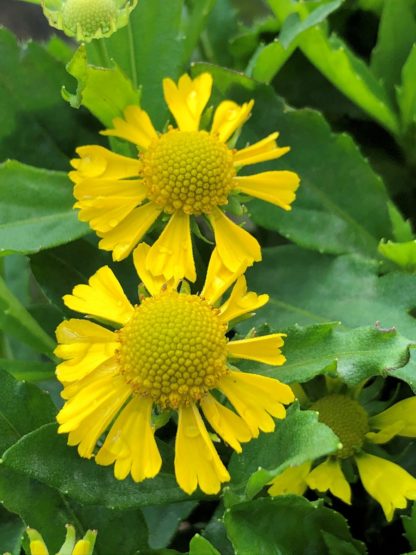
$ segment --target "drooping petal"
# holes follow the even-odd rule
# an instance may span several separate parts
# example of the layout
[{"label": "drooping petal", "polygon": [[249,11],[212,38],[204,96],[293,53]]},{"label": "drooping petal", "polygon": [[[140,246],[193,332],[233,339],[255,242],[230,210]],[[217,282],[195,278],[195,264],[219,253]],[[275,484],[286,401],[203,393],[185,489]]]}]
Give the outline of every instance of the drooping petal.
[{"label": "drooping petal", "polygon": [[179,211],[173,214],[162,233],[157,240],[151,247],[147,256],[146,262],[147,270],[156,275],[163,275],[166,281],[172,278],[176,282],[184,278],[190,281],[194,282],[196,278],[195,266],[193,257],[189,215]]},{"label": "drooping petal", "polygon": [[133,252],[133,260],[138,275],[149,293],[153,296],[158,295],[163,287],[173,288],[177,285],[174,280],[166,280],[163,275],[155,275],[147,269],[147,258],[150,248],[150,246],[145,243],[141,243]]},{"label": "drooping petal", "polygon": [[157,139],[158,135],[147,113],[137,106],[131,105],[126,108],[124,112],[124,119],[120,118],[115,118],[113,121],[114,128],[100,132],[102,134],[108,136],[114,136],[126,140],[135,144],[142,149],[146,149],[154,139]]},{"label": "drooping petal", "polygon": [[153,224],[161,213],[161,209],[151,202],[149,202],[135,209],[118,225],[111,231],[105,234],[99,244],[99,247],[105,250],[113,251],[112,256],[114,261],[119,261],[127,257],[133,249]]},{"label": "drooping petal", "polygon": [[177,84],[171,79],[168,78],[163,80],[163,87],[165,100],[177,123],[178,127],[181,131],[195,131],[199,129],[200,119],[203,111],[210,97],[212,88],[212,77],[209,73],[204,73],[192,80],[187,74],[182,75]]},{"label": "drooping petal", "polygon": [[97,271],[89,280],[88,285],[77,285],[73,290],[71,295],[65,295],[63,298],[65,304],[71,309],[78,312],[104,319],[117,324],[125,324],[130,318],[133,313],[133,307],[125,295],[121,286],[111,269],[106,265]]},{"label": "drooping petal", "polygon": [[180,407],[175,447],[175,469],[176,479],[180,487],[188,494],[192,494],[198,485],[203,492],[209,494],[215,494],[219,492],[222,483],[230,480],[229,473],[221,461],[208,434],[202,419],[196,406],[192,404],[188,407]]},{"label": "drooping petal", "polygon": [[250,266],[255,261],[261,261],[261,250],[258,241],[245,230],[230,220],[219,208],[215,208],[209,218],[214,230],[217,251],[224,265],[232,272],[237,272],[241,269],[242,265]]},{"label": "drooping petal", "polygon": [[290,147],[277,147],[276,140],[279,134],[280,133],[275,132],[261,140],[245,148],[238,150],[234,155],[234,165],[240,167],[270,160],[276,159],[287,153],[290,149]]},{"label": "drooping petal", "polygon": [[119,344],[116,334],[92,322],[85,320],[71,319],[61,323],[56,330],[56,335],[59,346],[55,349],[54,354],[65,361],[58,365],[56,371],[58,379],[62,382],[69,382],[81,379],[104,362],[113,356]]},{"label": "drooping petal", "polygon": [[289,494],[303,495],[307,488],[306,478],[310,472],[311,462],[308,461],[301,465],[288,468],[274,478],[268,491],[271,496],[275,496]]},{"label": "drooping petal", "polygon": [[395,404],[384,411],[374,416],[369,419],[370,428],[378,430],[377,432],[368,432],[366,436],[370,441],[380,444],[385,443],[397,435],[405,437],[416,437],[416,421],[415,417],[416,411],[416,397],[410,397]]},{"label": "drooping petal", "polygon": [[254,104],[254,99],[240,106],[234,102],[229,100],[225,100],[219,104],[214,115],[211,133],[217,135],[220,141],[227,142],[234,132],[244,124],[250,116],[252,108]]},{"label": "drooping petal", "polygon": [[267,432],[273,431],[275,427],[274,421],[271,416],[283,419],[286,413],[283,403],[288,404],[294,400],[294,396],[292,391],[289,386],[281,383],[275,379],[263,376],[240,372],[232,371],[220,380],[218,388],[225,394],[236,410],[248,426],[253,437],[257,437],[260,430]]},{"label": "drooping petal", "polygon": [[346,503],[351,505],[351,488],[343,473],[338,459],[329,457],[322,463],[313,469],[306,478],[306,482],[310,488],[315,489],[321,492],[329,491],[334,495]]},{"label": "drooping petal", "polygon": [[247,286],[245,277],[241,276],[235,284],[230,296],[224,304],[220,308],[220,316],[223,321],[228,322],[242,315],[253,312],[257,309],[263,306],[268,302],[269,298],[267,294],[258,295],[253,292],[247,292]]},{"label": "drooping petal", "polygon": [[388,521],[392,520],[395,509],[404,509],[407,505],[407,500],[416,500],[416,479],[400,466],[383,458],[366,453],[362,453],[355,457],[361,481],[366,490],[381,506]]},{"label": "drooping petal", "polygon": [[288,171],[269,171],[249,176],[238,176],[233,178],[234,187],[239,191],[254,197],[258,198],[276,205],[285,210],[290,210],[292,204],[296,197],[295,192],[299,185],[300,180],[298,174]]},{"label": "drooping petal", "polygon": [[214,304],[231,286],[235,282],[237,278],[243,274],[247,267],[247,263],[242,260],[240,267],[235,271],[231,271],[223,262],[218,253],[218,249],[214,248],[211,255],[206,275],[205,283],[200,295],[200,296],[205,298],[209,303]]},{"label": "drooping petal", "polygon": [[73,182],[78,183],[83,180],[89,178],[113,179],[112,180],[139,176],[141,172],[141,162],[137,159],[128,157],[114,153],[110,150],[101,146],[95,145],[87,145],[76,149],[79,158],[71,160],[71,164],[75,171],[70,172],[69,176]]},{"label": "drooping petal", "polygon": [[229,409],[218,402],[209,392],[200,402],[201,407],[207,420],[211,426],[221,438],[233,448],[236,452],[241,453],[242,449],[240,443],[249,441],[252,437],[249,428],[242,418]]},{"label": "drooping petal", "polygon": [[134,481],[139,482],[147,478],[151,478],[157,475],[160,470],[162,461],[154,436],[154,431],[151,424],[152,400],[147,398],[136,398],[132,399],[120,414],[112,426],[103,445],[97,454],[95,460],[99,465],[109,465],[115,462],[114,473],[115,477],[120,480],[125,479],[130,473]]},{"label": "drooping petal", "polygon": [[227,345],[228,354],[232,357],[243,359],[252,360],[272,365],[282,365],[286,360],[280,349],[284,342],[282,338],[286,334],[270,334],[268,335],[229,342]]},{"label": "drooping petal", "polygon": [[39,540],[35,540],[30,542],[30,545],[31,555],[49,555],[49,553],[43,541]]}]

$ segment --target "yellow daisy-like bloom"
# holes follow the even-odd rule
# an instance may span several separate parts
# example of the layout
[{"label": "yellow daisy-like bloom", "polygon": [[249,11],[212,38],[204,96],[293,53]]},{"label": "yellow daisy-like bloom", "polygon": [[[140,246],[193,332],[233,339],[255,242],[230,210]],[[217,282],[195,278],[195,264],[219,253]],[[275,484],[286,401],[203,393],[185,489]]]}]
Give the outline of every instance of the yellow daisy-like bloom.
[{"label": "yellow daisy-like bloom", "polygon": [[416,396],[401,401],[375,416],[369,416],[359,402],[344,394],[329,394],[312,404],[310,408],[319,412],[319,420],[329,426],[340,439],[341,445],[338,451],[329,457],[322,463],[312,469],[312,463],[308,462],[298,467],[288,469],[274,479],[269,490],[270,495],[279,495],[283,493],[292,493],[303,494],[308,487],[323,492],[328,491],[346,503],[351,504],[351,488],[343,473],[341,466],[342,460],[352,457],[355,461],[362,484],[366,490],[381,506],[388,521],[392,520],[395,510],[406,508],[408,500],[416,500],[416,479],[400,466],[388,460],[365,451],[365,443],[385,444],[395,436],[416,437]]},{"label": "yellow daisy-like bloom", "polygon": [[[92,457],[98,441],[107,429],[109,431],[94,458],[99,465],[114,465],[115,478],[123,479],[130,475],[137,482],[157,476],[162,462],[154,435],[153,411],[173,410],[178,412],[178,427],[175,446],[175,475],[180,487],[190,495],[198,486],[206,493],[215,494],[230,477],[216,451],[201,414],[217,434],[237,452],[241,452],[241,443],[258,436],[259,431],[272,432],[275,426],[274,418],[285,418],[284,405],[294,400],[291,388],[271,378],[239,371],[230,364],[230,360],[247,359],[280,366],[286,360],[279,349],[283,344],[283,335],[279,333],[229,342],[226,335],[230,322],[265,305],[269,296],[248,292],[242,272],[231,272],[223,267],[216,249],[211,257],[205,286],[199,295],[178,292],[175,280],[166,281],[160,276],[155,276],[146,269],[150,247],[143,242],[135,252],[134,260],[137,271],[150,295],[133,307],[110,268],[104,266],[90,278],[88,285],[79,285],[63,300],[69,308],[110,324],[119,329],[113,331],[89,320],[71,319],[60,324],[56,333],[59,344],[55,353],[66,360],[57,367],[57,376],[64,386],[62,395],[66,402],[57,417],[60,433],[69,433],[68,445],[77,445],[81,457]],[[234,282],[234,286],[227,300],[217,308],[216,303]],[[227,397],[233,409],[221,404],[215,391]]]},{"label": "yellow daisy-like bloom", "polygon": [[211,95],[212,77],[206,73],[193,80],[184,74],[176,85],[170,78],[163,81],[165,100],[177,123],[177,128],[170,127],[162,135],[156,131],[147,113],[137,106],[129,106],[124,113],[124,119],[116,118],[113,122],[115,128],[102,133],[127,140],[137,146],[139,154],[137,159],[119,155],[99,146],[85,146],[77,149],[78,158],[71,161],[74,170],[69,175],[75,184],[74,191],[80,220],[88,222],[101,238],[99,247],[113,252],[113,259],[117,261],[126,258],[157,219],[165,212],[169,217],[166,227],[149,251],[148,262],[154,274],[163,274],[168,278],[196,280],[192,248],[190,221],[191,216],[205,215],[211,224],[220,258],[228,269],[235,271],[246,261],[246,266],[261,259],[260,246],[255,238],[227,217],[221,208],[227,204],[230,195],[239,192],[271,202],[286,210],[290,210],[299,182],[298,174],[288,171],[269,171],[248,176],[236,176],[237,171],[244,166],[278,158],[288,151],[288,147],[279,148],[276,143],[278,133],[274,133],[254,144],[237,151],[226,144],[248,118],[254,101],[239,105],[229,100],[221,102],[214,114],[210,132],[200,129],[201,117]]},{"label": "yellow daisy-like bloom", "polygon": [[[88,530],[83,539],[76,542],[75,527],[67,525],[67,531],[66,538],[64,543],[59,551],[58,555],[92,555],[95,543],[96,535],[96,531]],[[27,533],[30,541],[30,555],[51,555],[48,550],[46,545],[40,533],[33,529],[27,529]]]}]

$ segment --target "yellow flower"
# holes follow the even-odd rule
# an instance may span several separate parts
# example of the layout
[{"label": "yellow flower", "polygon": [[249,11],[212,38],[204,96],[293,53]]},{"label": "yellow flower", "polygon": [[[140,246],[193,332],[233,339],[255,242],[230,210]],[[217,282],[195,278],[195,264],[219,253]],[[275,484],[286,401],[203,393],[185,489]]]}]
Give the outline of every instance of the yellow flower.
[{"label": "yellow flower", "polygon": [[407,505],[407,500],[416,500],[416,479],[400,466],[388,460],[365,451],[366,441],[378,444],[386,443],[395,436],[416,437],[416,396],[401,401],[375,416],[369,416],[359,402],[344,394],[328,394],[309,407],[319,412],[319,420],[327,425],[334,431],[341,441],[339,450],[313,469],[311,461],[298,467],[288,469],[274,479],[269,490],[270,495],[279,495],[283,493],[294,493],[303,494],[308,486],[321,492],[329,491],[346,503],[351,504],[351,488],[343,472],[341,465],[343,460],[351,458],[355,461],[362,484],[366,490],[381,506],[388,521],[392,520],[395,509],[404,509]]},{"label": "yellow flower", "polygon": [[137,0],[40,0],[44,14],[51,26],[63,31],[69,36],[75,37],[79,41],[89,42],[93,39],[97,39],[110,36],[114,32],[128,23],[129,16],[131,12],[137,4]]},{"label": "yellow flower", "polygon": [[237,171],[244,166],[278,158],[288,151],[288,147],[279,148],[276,143],[278,133],[274,133],[254,144],[237,151],[226,144],[248,118],[254,101],[241,105],[228,100],[222,102],[215,111],[210,132],[200,129],[201,116],[211,95],[212,77],[206,73],[193,80],[184,74],[176,85],[170,78],[163,81],[165,99],[176,121],[178,128],[169,127],[162,135],[156,132],[147,113],[137,106],[129,106],[124,113],[124,119],[114,119],[114,128],[102,133],[135,143],[139,151],[138,159],[125,157],[98,146],[85,146],[77,149],[78,159],[72,160],[73,171],[69,174],[74,183],[75,207],[80,209],[79,218],[89,224],[101,238],[99,247],[113,252],[113,260],[126,258],[157,219],[164,213],[168,215],[168,222],[161,235],[149,250],[149,261],[154,273],[177,279],[186,278],[193,282],[196,278],[192,249],[190,221],[191,216],[205,215],[212,227],[220,258],[230,271],[236,271],[245,260],[246,266],[261,259],[260,247],[256,239],[226,216],[221,208],[227,204],[230,195],[240,193],[272,202],[285,210],[289,210],[299,183],[298,175],[289,171],[269,171],[248,176],[236,176]]},{"label": "yellow flower", "polygon": [[[64,543],[60,550],[58,555],[92,555],[94,547],[96,535],[96,531],[87,531],[83,539],[76,542],[75,531],[74,527],[67,525],[67,531],[66,538]],[[35,529],[27,529],[30,542],[30,555],[50,555],[42,537]]]},{"label": "yellow flower", "polygon": [[[123,479],[130,475],[137,482],[157,476],[162,462],[154,435],[155,417],[164,411],[178,411],[178,423],[175,447],[175,472],[178,485],[190,495],[198,486],[208,494],[218,493],[222,482],[229,481],[229,474],[218,456],[201,414],[217,434],[237,452],[241,452],[241,443],[258,436],[259,431],[270,432],[276,427],[272,417],[285,418],[284,405],[292,402],[294,397],[290,387],[272,378],[238,371],[230,362],[235,359],[248,359],[279,366],[286,361],[279,348],[283,345],[283,333],[232,341],[228,341],[226,334],[230,322],[264,305],[269,297],[248,292],[242,270],[231,272],[222,266],[217,250],[211,257],[205,286],[199,295],[178,291],[174,279],[165,284],[163,277],[152,275],[147,269],[150,247],[143,242],[135,252],[134,261],[137,271],[150,295],[134,306],[130,303],[113,273],[108,267],[101,268],[89,279],[89,285],[76,285],[72,294],[64,297],[65,304],[70,308],[118,328],[115,332],[89,320],[71,319],[60,324],[56,333],[59,344],[55,353],[65,360],[57,367],[57,377],[64,385],[62,395],[66,403],[57,416],[60,433],[69,433],[68,445],[77,445],[81,457],[92,457],[98,440],[107,429],[109,433],[95,455],[95,462],[101,465],[114,465],[116,479]],[[227,300],[217,307],[220,297],[236,282]],[[233,408],[229,408],[219,402],[217,392],[227,397]]]}]

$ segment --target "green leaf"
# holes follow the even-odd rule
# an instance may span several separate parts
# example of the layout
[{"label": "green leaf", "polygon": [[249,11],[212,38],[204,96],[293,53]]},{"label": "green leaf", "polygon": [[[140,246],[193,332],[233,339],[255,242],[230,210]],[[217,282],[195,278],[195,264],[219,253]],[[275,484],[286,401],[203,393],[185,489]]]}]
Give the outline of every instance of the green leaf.
[{"label": "green leaf", "polygon": [[238,17],[236,8],[231,0],[217,0],[208,20],[206,25],[204,34],[201,37],[202,49],[206,59],[211,62],[223,65],[232,65],[232,56],[230,52],[230,41],[234,38],[238,31]]},{"label": "green leaf", "polygon": [[21,519],[17,516],[7,512],[4,508],[0,508],[0,547],[1,551],[5,550],[13,555],[20,555],[21,551],[21,547],[22,537],[24,533],[25,526]]},{"label": "green leaf", "polygon": [[333,452],[338,448],[339,440],[330,428],[318,421],[317,413],[312,411],[301,411],[295,406],[289,409],[287,417],[276,422],[276,429],[273,433],[262,434],[245,445],[242,454],[233,454],[229,466],[229,470],[232,477],[231,488],[239,491],[244,487],[247,498],[252,498],[277,475],[284,471],[287,467],[297,466]]},{"label": "green leaf", "polygon": [[141,508],[149,531],[149,546],[154,549],[159,549],[168,546],[176,531],[180,522],[187,517],[198,504],[193,501],[186,501],[182,503],[174,503],[164,506],[146,506]]},{"label": "green leaf", "polygon": [[416,505],[414,502],[410,516],[403,515],[401,517],[405,533],[404,535],[408,541],[411,548],[416,550]]},{"label": "green leaf", "polygon": [[43,362],[26,360],[0,359],[0,369],[5,370],[17,380],[39,381],[54,377],[55,366],[51,363],[47,363]]},{"label": "green leaf", "polygon": [[346,520],[337,512],[324,507],[320,504],[312,503],[301,497],[293,496],[281,496],[276,498],[262,498],[252,501],[235,505],[225,513],[225,522],[228,534],[233,544],[235,551],[241,555],[305,555],[331,555],[324,538],[324,533],[328,532],[337,538],[351,544],[355,549],[350,552],[355,555],[364,554],[365,550],[362,545],[351,537]]},{"label": "green leaf", "polygon": [[416,240],[412,240],[404,243],[396,243],[389,241],[385,242],[381,241],[378,250],[382,255],[396,264],[404,270],[412,273],[416,273]]},{"label": "green leaf", "polygon": [[39,352],[50,355],[56,345],[50,337],[11,292],[7,287],[1,276],[0,278],[0,327],[4,332],[29,346]]},{"label": "green leaf", "polygon": [[392,223],[392,234],[394,238],[397,242],[404,242],[413,240],[414,237],[410,220],[405,220],[400,212],[396,206],[390,201],[388,204],[389,215]]},{"label": "green leaf", "polygon": [[188,14],[183,24],[184,41],[183,52],[183,57],[184,65],[186,66],[197,44],[201,39],[201,34],[203,33],[204,27],[211,12],[215,5],[217,0],[190,0],[189,3]]},{"label": "green leaf", "polygon": [[[328,36],[324,26],[318,25],[304,32],[299,38],[299,46],[307,58],[342,92],[393,134],[399,134],[399,124],[394,110],[391,104],[385,89],[365,63],[353,53],[341,39],[335,35]],[[301,3],[293,3],[289,0],[268,0],[269,4],[280,21],[284,21],[291,14],[298,13],[302,20],[307,18],[308,12],[307,8]]]},{"label": "green leaf", "polygon": [[2,220],[0,224],[0,254],[19,253],[32,253],[74,240],[88,232],[88,226],[78,220],[77,215],[73,208],[72,186],[67,177],[64,173],[34,168],[14,161],[10,161],[0,165],[0,196],[2,200]]},{"label": "green leaf", "polygon": [[0,370],[0,455],[11,446],[19,440],[22,436],[43,425],[55,421],[56,410],[48,394],[35,386],[24,382],[18,382],[6,372]]},{"label": "green leaf", "polygon": [[[57,434],[57,428],[55,424],[49,424],[27,435],[4,453],[3,464],[8,468],[22,473],[26,476],[37,480],[86,505],[102,505],[109,508],[124,510],[142,506],[169,503],[192,499],[179,489],[172,473],[165,470],[161,471],[156,478],[136,484],[129,478],[119,481],[114,478],[112,466],[104,467],[97,465],[94,461],[81,458],[78,454],[76,448],[67,446],[67,437]],[[167,446],[159,445],[162,450],[163,459],[171,458],[171,454]]]},{"label": "green leaf", "polygon": [[294,51],[296,47],[292,46],[285,49],[277,39],[272,42],[263,46],[261,45],[255,53],[250,61],[248,68],[248,74],[258,81],[265,83],[270,83],[277,74],[281,68],[290,57]]},{"label": "green leaf", "polygon": [[415,43],[403,67],[401,85],[397,92],[397,99],[399,104],[403,126],[403,130],[406,131],[411,126],[416,124],[416,81],[414,77],[416,72],[416,45]]},{"label": "green leaf", "polygon": [[196,534],[192,539],[190,543],[190,548],[189,555],[221,555],[219,551],[213,547],[209,541],[198,534]]},{"label": "green leaf", "polygon": [[377,327],[365,327],[344,331],[338,323],[315,324],[307,327],[295,326],[286,330],[287,334],[283,351],[288,361],[281,367],[275,367],[262,365],[254,366],[250,364],[250,370],[282,380],[286,383],[306,382],[319,374],[327,372],[335,374],[345,383],[352,387],[371,377],[379,375],[385,377],[389,375],[394,376],[396,370],[403,367],[408,363],[410,355],[409,349],[415,346],[415,343],[399,335],[394,328],[384,329]]},{"label": "green leaf", "polygon": [[[81,144],[91,144],[95,135],[94,122],[86,113],[76,113],[61,100],[60,89],[62,85],[69,86],[72,78],[67,75],[64,65],[53,56],[41,45],[32,42],[19,44],[16,39],[10,32],[3,28],[0,33],[0,162],[12,158],[31,165],[64,170],[68,169],[68,157],[72,155],[76,147]],[[102,139],[97,139],[102,144]]]},{"label": "green leaf", "polygon": [[416,21],[414,9],[412,8],[413,0],[386,0],[384,4],[378,32],[377,43],[372,52],[371,59],[371,68],[375,75],[384,83],[389,94],[393,101],[395,98],[395,87],[400,84],[401,78],[401,70],[409,54],[416,39]]},{"label": "green leaf", "polygon": [[139,93],[117,65],[110,69],[97,67],[88,64],[85,45],[81,45],[67,66],[68,73],[76,78],[78,83],[76,93],[71,95],[64,87],[62,91],[64,99],[68,101],[72,107],[78,108],[83,104],[105,127],[112,127],[113,118],[123,115],[123,111],[129,104],[139,105]]}]

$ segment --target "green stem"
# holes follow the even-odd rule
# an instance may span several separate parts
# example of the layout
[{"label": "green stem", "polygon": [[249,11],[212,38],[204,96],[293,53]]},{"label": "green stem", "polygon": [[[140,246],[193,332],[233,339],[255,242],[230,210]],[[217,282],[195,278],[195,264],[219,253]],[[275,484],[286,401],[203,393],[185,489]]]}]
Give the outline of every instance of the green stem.
[{"label": "green stem", "polygon": [[134,37],[133,30],[131,22],[131,18],[129,18],[128,27],[127,25],[128,30],[128,34],[129,48],[130,58],[131,74],[133,82],[135,88],[137,88],[138,84],[137,68],[136,64],[135,49]]},{"label": "green stem", "polygon": [[97,48],[96,49],[101,63],[103,67],[107,67],[107,68],[111,67],[111,61],[107,47],[107,45],[105,39],[100,39],[95,42]]}]

